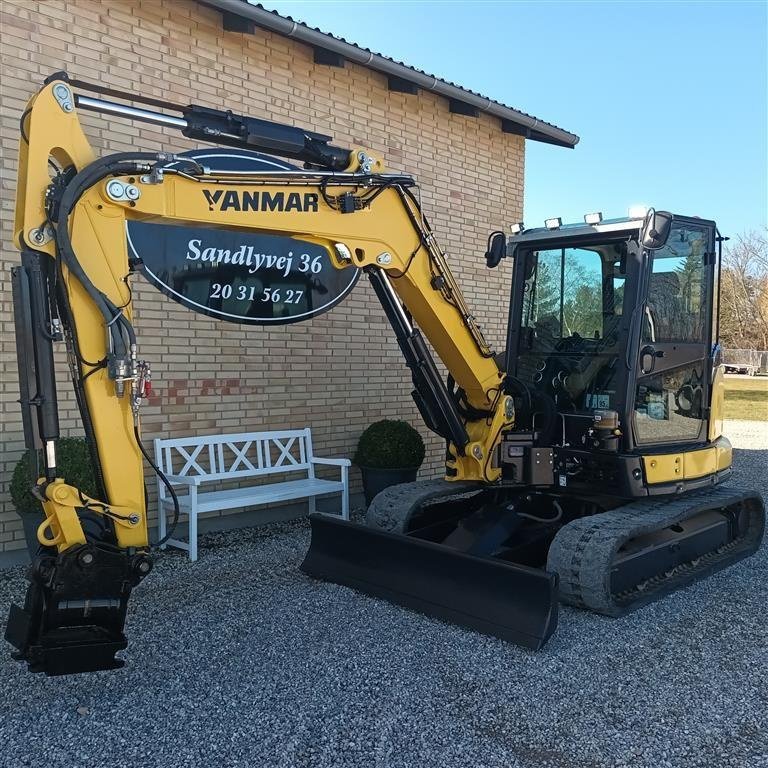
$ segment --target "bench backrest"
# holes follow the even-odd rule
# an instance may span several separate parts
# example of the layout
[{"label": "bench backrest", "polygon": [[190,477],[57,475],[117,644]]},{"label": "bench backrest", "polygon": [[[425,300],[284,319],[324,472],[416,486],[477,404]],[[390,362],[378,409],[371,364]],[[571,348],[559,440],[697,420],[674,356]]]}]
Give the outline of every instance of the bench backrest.
[{"label": "bench backrest", "polygon": [[159,467],[164,473],[177,476],[205,477],[210,480],[222,480],[303,470],[313,476],[311,431],[307,429],[297,430],[200,436],[154,440],[155,457]]}]

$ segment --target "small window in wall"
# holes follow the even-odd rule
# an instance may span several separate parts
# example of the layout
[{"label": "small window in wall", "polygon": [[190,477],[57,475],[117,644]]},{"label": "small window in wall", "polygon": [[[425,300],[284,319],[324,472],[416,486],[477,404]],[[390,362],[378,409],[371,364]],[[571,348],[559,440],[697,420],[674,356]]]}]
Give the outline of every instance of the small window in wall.
[{"label": "small window in wall", "polygon": [[709,321],[708,278],[707,253],[709,249],[709,229],[683,222],[673,225],[667,244],[652,255],[652,271],[649,284],[644,326],[644,341],[654,343],[667,342],[706,343]]},{"label": "small window in wall", "polygon": [[647,444],[691,441],[699,438],[703,425],[704,365],[702,360],[692,364],[643,377],[638,382],[635,403],[635,436],[638,444]]}]

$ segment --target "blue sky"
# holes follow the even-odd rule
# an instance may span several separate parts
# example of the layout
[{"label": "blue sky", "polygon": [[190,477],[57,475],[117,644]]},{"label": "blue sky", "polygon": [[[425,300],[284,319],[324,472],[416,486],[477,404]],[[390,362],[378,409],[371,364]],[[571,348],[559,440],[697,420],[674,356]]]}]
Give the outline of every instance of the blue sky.
[{"label": "blue sky", "polygon": [[576,222],[586,212],[601,210],[607,217],[625,215],[629,205],[640,203],[717,220],[724,235],[768,226],[768,19],[766,2],[369,2],[262,2],[265,6],[479,92],[577,133],[582,138],[574,151],[529,141],[527,145],[525,225],[538,226],[550,215]]}]

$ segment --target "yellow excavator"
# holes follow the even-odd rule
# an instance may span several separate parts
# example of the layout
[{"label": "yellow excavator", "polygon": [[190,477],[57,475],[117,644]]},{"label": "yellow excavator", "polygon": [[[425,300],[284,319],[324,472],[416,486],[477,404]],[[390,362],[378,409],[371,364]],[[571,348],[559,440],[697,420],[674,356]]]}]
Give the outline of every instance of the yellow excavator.
[{"label": "yellow excavator", "polygon": [[[764,531],[764,508],[758,493],[720,486],[731,474],[732,448],[722,433],[723,386],[717,337],[720,236],[713,221],[650,210],[645,216],[607,221],[598,213],[573,226],[549,219],[544,228],[491,233],[485,257],[489,268],[506,258],[514,260],[506,351],[494,353],[465,301],[418,201],[416,182],[409,175],[383,172],[382,162],[364,149],[341,149],[320,133],[199,106],[180,106],[71,79],[60,71],[48,78],[22,114],[14,240],[22,255],[12,279],[24,431],[27,445],[43,456],[33,493],[44,507],[25,603],[11,607],[5,636],[31,670],[52,675],[121,667],[126,607],[132,589],[152,568],[143,467],[146,458],[180,509],[173,485],[154,464],[141,442],[139,412],[151,379],[150,365],[139,356],[128,280],[136,272],[188,309],[227,321],[260,325],[302,321],[340,302],[363,272],[370,281],[411,371],[415,402],[427,426],[446,441],[445,478],[390,487],[372,500],[362,524],[314,514],[304,572],[530,648],[540,648],[556,629],[559,601],[618,616],[755,552]],[[57,468],[58,421],[53,349],[64,343],[98,485],[95,499],[67,482]],[[78,118],[85,111],[164,126],[216,147],[175,154],[133,151],[96,157]],[[449,373],[439,373],[430,345]]]}]

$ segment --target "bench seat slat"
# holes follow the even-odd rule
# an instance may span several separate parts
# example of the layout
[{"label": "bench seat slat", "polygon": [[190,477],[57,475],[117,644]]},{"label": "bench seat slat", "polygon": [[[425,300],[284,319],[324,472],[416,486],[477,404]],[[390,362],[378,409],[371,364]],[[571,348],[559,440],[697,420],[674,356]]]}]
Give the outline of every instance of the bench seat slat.
[{"label": "bench seat slat", "polygon": [[[275,468],[248,470],[236,470],[232,472],[202,474],[188,473],[184,476],[192,479],[197,478],[201,483],[216,482],[231,480],[254,478],[271,475],[301,471],[305,472],[309,469],[309,465],[285,465]],[[178,479],[178,475],[171,475],[171,479],[173,483]]]},{"label": "bench seat slat", "polygon": [[264,440],[276,437],[282,439],[288,437],[301,437],[305,435],[305,430],[279,430],[281,431],[202,435],[189,437],[166,439],[161,440],[163,447],[175,448],[180,446],[193,448],[201,444],[205,445],[212,444],[240,443],[253,440]]},{"label": "bench seat slat", "polygon": [[[217,510],[244,507],[330,493],[337,493],[344,490],[343,482],[318,479],[298,480],[233,489],[198,492],[197,510],[201,513]],[[178,495],[180,509],[186,512],[190,509],[190,501],[188,495]],[[173,504],[170,499],[164,499],[166,507],[172,508]]]}]

